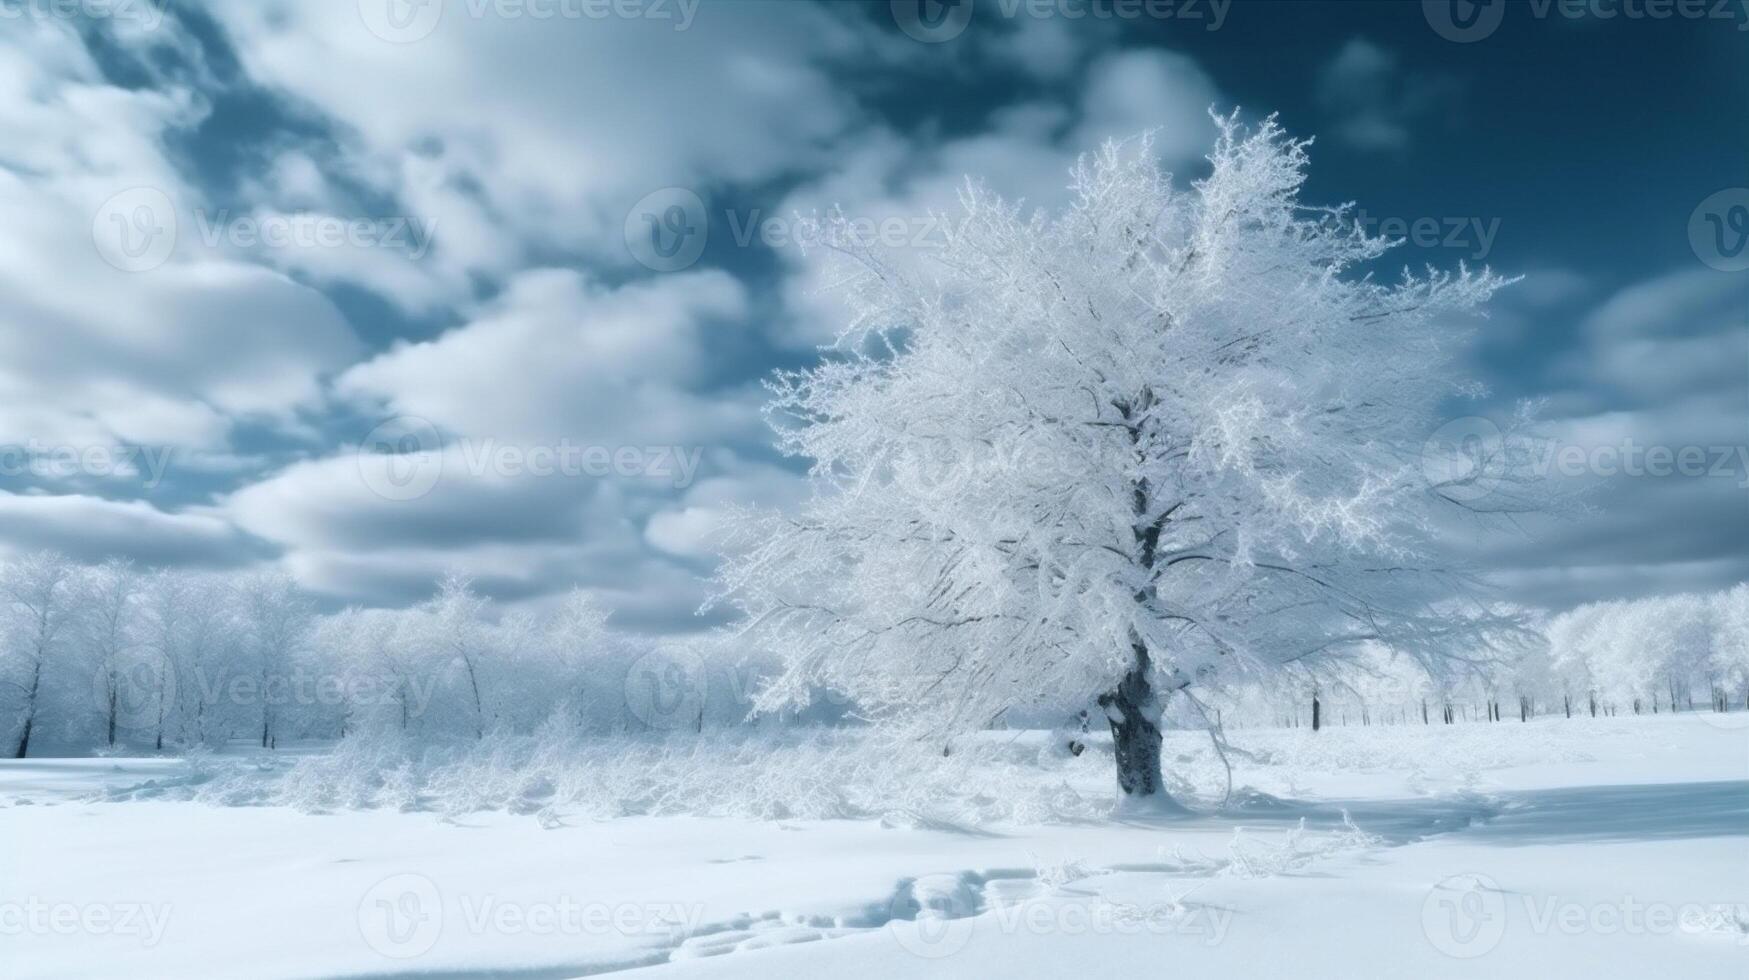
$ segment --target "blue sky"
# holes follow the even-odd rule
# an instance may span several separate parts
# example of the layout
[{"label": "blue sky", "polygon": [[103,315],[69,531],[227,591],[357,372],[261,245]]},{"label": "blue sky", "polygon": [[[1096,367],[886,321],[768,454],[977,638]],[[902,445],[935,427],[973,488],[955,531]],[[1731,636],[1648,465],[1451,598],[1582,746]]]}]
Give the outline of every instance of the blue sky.
[{"label": "blue sky", "polygon": [[[1293,133],[1316,136],[1308,200],[1357,203],[1377,230],[1409,237],[1386,265],[1484,263],[1523,276],[1456,357],[1491,393],[1449,413],[1503,422],[1518,399],[1537,398],[1554,442],[1580,451],[1592,510],[1470,544],[1511,597],[1539,605],[1716,587],[1749,578],[1749,189],[1749,4],[1711,1],[1317,3],[982,0],[820,4],[662,0],[310,0],[158,5],[147,0],[92,0],[72,6],[0,0],[0,255],[0,546],[224,569],[278,562],[333,604],[413,602],[447,569],[462,568],[498,597],[535,602],[578,585],[600,594],[629,629],[696,629],[714,524],[735,503],[781,506],[803,492],[795,462],[774,457],[760,413],[762,377],[813,361],[843,314],[795,243],[790,216],[835,205],[896,230],[905,260],[927,261],[934,209],[948,210],[966,173],[1044,206],[1061,199],[1065,166],[1099,140],[1153,129],[1168,165],[1194,178],[1210,137],[1209,107],[1278,114]],[[1706,460],[1701,472],[1602,474],[1638,448]],[[428,448],[433,468],[407,470],[383,448]]]}]

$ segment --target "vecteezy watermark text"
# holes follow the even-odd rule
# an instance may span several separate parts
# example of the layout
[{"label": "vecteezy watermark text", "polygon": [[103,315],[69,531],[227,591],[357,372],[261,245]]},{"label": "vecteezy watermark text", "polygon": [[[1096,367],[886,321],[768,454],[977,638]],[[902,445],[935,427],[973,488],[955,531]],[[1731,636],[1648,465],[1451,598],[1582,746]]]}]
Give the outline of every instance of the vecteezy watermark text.
[{"label": "vecteezy watermark text", "polygon": [[1734,938],[1740,944],[1749,944],[1749,903],[1731,902],[1720,903],[1644,901],[1630,894],[1593,901],[1579,901],[1556,895],[1517,894],[1510,897],[1493,878],[1483,874],[1467,873],[1447,877],[1431,888],[1423,904],[1422,922],[1425,936],[1436,949],[1454,958],[1467,959],[1483,956],[1497,947],[1512,927],[1536,935],[1635,935],[1714,934]]},{"label": "vecteezy watermark text", "polygon": [[23,443],[0,444],[0,477],[17,478],[27,476],[45,480],[69,479],[77,477],[125,478],[142,477],[145,489],[153,489],[160,485],[169,467],[174,449],[170,447],[48,444],[31,438]]},{"label": "vecteezy watermark text", "polygon": [[1500,228],[1501,219],[1497,217],[1487,219],[1477,216],[1456,216],[1384,217],[1372,215],[1362,209],[1355,213],[1353,219],[1355,226],[1371,236],[1398,239],[1416,248],[1454,250],[1476,261],[1485,260],[1490,254]]},{"label": "vecteezy watermark text", "polygon": [[1430,27],[1443,38],[1458,43],[1473,43],[1492,36],[1507,18],[1509,8],[1514,17],[1527,15],[1536,20],[1551,19],[1644,22],[1679,20],[1707,20],[1734,23],[1737,31],[1749,30],[1749,0],[1423,0],[1423,13]]},{"label": "vecteezy watermark text", "polygon": [[0,21],[28,19],[37,20],[111,20],[133,24],[149,30],[157,28],[162,21],[167,0],[0,0]]},{"label": "vecteezy watermark text", "polygon": [[21,900],[0,901],[0,936],[117,936],[137,938],[143,947],[154,947],[161,941],[171,916],[171,907],[164,903],[51,901],[32,896]]},{"label": "vecteezy watermark text", "polygon": [[436,223],[413,216],[397,216],[378,218],[347,218],[315,213],[278,213],[234,215],[224,208],[212,213],[197,208],[194,214],[200,239],[208,247],[227,245],[239,249],[263,247],[277,249],[302,248],[387,248],[406,252],[414,260],[422,259],[429,249]]},{"label": "vecteezy watermark text", "polygon": [[[227,209],[194,208],[191,213],[199,241],[208,249],[256,250],[385,249],[403,252],[413,261],[422,260],[430,250],[437,221],[412,215],[345,217],[313,212],[290,213],[266,211],[236,214]],[[102,260],[124,272],[144,273],[163,265],[176,250],[184,214],[176,199],[160,188],[140,185],[117,192],[105,200],[94,213],[91,229],[93,243]]]},{"label": "vecteezy watermark text", "polygon": [[810,249],[826,245],[879,249],[939,250],[948,247],[963,222],[934,213],[870,215],[838,214],[827,215],[773,214],[759,208],[727,209],[713,215],[697,192],[681,187],[669,187],[647,194],[628,211],[624,224],[624,239],[629,254],[643,266],[662,273],[684,270],[699,261],[713,232],[727,232],[727,241],[736,248]]},{"label": "vecteezy watermark text", "polygon": [[562,438],[552,443],[529,443],[467,437],[447,441],[429,421],[411,416],[396,416],[375,426],[356,450],[360,477],[371,491],[388,500],[405,501],[425,497],[447,475],[506,478],[603,478],[646,479],[666,482],[678,490],[692,485],[702,464],[703,447],[671,445],[605,445]]},{"label": "vecteezy watermark text", "polygon": [[1505,430],[1491,419],[1473,415],[1444,423],[1422,446],[1422,471],[1429,484],[1449,498],[1470,501],[1480,499],[1508,484],[1563,478],[1732,479],[1740,489],[1749,489],[1749,444],[1696,444],[1676,445],[1638,441],[1632,438],[1586,445],[1528,433]]},{"label": "vecteezy watermark text", "polygon": [[492,894],[454,893],[447,898],[433,879],[419,873],[402,873],[380,880],[363,894],[356,911],[361,937],[370,948],[387,958],[408,959],[422,955],[437,945],[446,930],[458,924],[467,935],[548,936],[581,937],[598,936],[657,937],[674,941],[697,933],[704,913],[703,903],[657,902],[611,902],[579,900],[569,895],[537,900],[513,899]]},{"label": "vecteezy watermark text", "polygon": [[389,43],[410,44],[433,34],[447,13],[477,21],[486,19],[550,21],[638,20],[669,24],[676,33],[690,29],[703,0],[357,0],[359,18],[370,33]]},{"label": "vecteezy watermark text", "polygon": [[[1006,21],[1021,18],[1135,22],[1144,20],[1201,23],[1207,31],[1220,30],[1232,5],[1232,0],[985,0],[987,7]],[[888,0],[893,20],[903,33],[923,43],[941,43],[959,36],[973,20],[974,0]]]}]

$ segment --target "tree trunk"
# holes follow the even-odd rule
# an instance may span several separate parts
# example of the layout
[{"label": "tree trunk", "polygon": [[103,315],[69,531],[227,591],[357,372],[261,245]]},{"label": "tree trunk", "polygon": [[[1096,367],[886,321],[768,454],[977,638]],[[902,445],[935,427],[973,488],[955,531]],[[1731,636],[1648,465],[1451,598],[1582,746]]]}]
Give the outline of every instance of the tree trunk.
[{"label": "tree trunk", "polygon": [[113,748],[116,743],[118,702],[117,680],[112,671],[109,678],[107,714],[107,744]]},{"label": "tree trunk", "polygon": [[470,684],[476,716],[476,739],[483,739],[484,733],[484,723],[483,704],[473,663],[470,657],[464,657],[463,661]]},{"label": "tree trunk", "polygon": [[262,711],[261,748],[270,748],[274,740],[272,735],[273,711],[269,689],[270,681],[268,674],[265,670],[261,673],[260,682],[260,696],[262,700]]},{"label": "tree trunk", "polygon": [[1312,714],[1311,727],[1314,732],[1319,731],[1321,727],[1321,704],[1316,694],[1314,694],[1312,700]]},{"label": "tree trunk", "polygon": [[28,699],[26,703],[22,730],[16,748],[14,758],[23,759],[27,756],[28,747],[33,728],[42,671],[42,660],[40,655],[35,663],[32,675],[32,682],[28,692]]},{"label": "tree trunk", "polygon": [[1161,765],[1162,737],[1159,727],[1160,705],[1150,679],[1151,663],[1145,647],[1138,642],[1133,645],[1134,663],[1114,690],[1098,697],[1098,704],[1105,712],[1112,732],[1119,788],[1127,799],[1151,798],[1161,794],[1163,781]]}]

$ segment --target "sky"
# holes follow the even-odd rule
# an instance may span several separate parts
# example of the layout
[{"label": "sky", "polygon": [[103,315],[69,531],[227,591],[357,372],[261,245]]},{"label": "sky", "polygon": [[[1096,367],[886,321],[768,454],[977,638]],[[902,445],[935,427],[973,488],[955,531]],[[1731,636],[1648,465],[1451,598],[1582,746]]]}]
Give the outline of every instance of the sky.
[{"label": "sky", "polygon": [[1505,426],[1523,400],[1535,400],[1557,477],[1587,489],[1584,508],[1462,544],[1513,600],[1558,610],[1584,601],[1710,589],[1749,579],[1749,0],[1445,0],[1335,3],[1190,0],[876,0],[868,3],[743,0],[0,0],[0,488],[0,553],[36,549],[228,572],[278,564],[331,606],[415,603],[452,569],[502,601],[536,603],[578,587],[599,595],[627,630],[700,630],[718,522],[735,505],[783,507],[804,496],[803,462],[777,456],[761,408],[772,372],[815,364],[844,321],[796,217],[841,206],[911,261],[925,262],[966,176],[1040,207],[1062,202],[1068,165],[1101,141],[1154,130],[1156,151],[1181,180],[1197,177],[1214,132],[1208,111],[1278,116],[1292,134],[1315,137],[1307,201],[1355,204],[1372,231],[1406,238],[1379,273],[1464,262],[1523,277],[1455,347],[1454,367],[1487,387],[1429,428]]}]

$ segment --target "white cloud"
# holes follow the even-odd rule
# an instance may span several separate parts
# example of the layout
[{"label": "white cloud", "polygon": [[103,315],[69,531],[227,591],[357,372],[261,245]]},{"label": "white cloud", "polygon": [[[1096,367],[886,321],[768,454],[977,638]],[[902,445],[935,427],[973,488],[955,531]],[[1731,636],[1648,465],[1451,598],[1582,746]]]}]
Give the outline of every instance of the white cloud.
[{"label": "white cloud", "polygon": [[15,551],[53,549],[90,562],[115,554],[127,554],[147,563],[235,565],[250,558],[249,543],[223,517],[206,512],[167,513],[143,501],[114,501],[80,494],[30,495],[0,492],[0,524],[7,528],[2,547]]},{"label": "white cloud", "polygon": [[645,538],[653,546],[667,553],[690,558],[714,558],[728,543],[724,535],[726,518],[732,508],[785,509],[798,503],[808,494],[808,485],[800,474],[774,466],[751,463],[724,454],[716,462],[719,470],[729,474],[701,481],[687,492],[681,506],[660,511],[651,516],[645,528]]},{"label": "white cloud", "polygon": [[1360,150],[1402,152],[1412,141],[1412,124],[1422,117],[1451,109],[1459,92],[1453,79],[1403,70],[1397,53],[1358,36],[1349,40],[1318,73],[1317,96],[1321,105],[1337,118],[1336,137]]},{"label": "white cloud", "polygon": [[[185,89],[125,89],[105,83],[76,34],[54,21],[26,21],[10,26],[0,44],[0,124],[12,134],[0,156],[0,292],[0,442],[38,441],[66,445],[109,445],[119,441],[221,448],[234,421],[244,417],[282,418],[319,395],[318,376],[351,360],[359,349],[350,329],[325,297],[270,270],[213,256],[188,232],[198,198],[168,160],[165,139],[198,123],[205,113],[200,100]],[[114,246],[124,241],[147,244],[142,272],[116,268]]]},{"label": "white cloud", "polygon": [[525,442],[571,439],[606,445],[702,444],[748,437],[761,429],[753,403],[733,392],[704,396],[691,389],[705,377],[706,330],[743,328],[748,306],[745,291],[735,279],[717,270],[671,275],[608,289],[573,271],[547,269],[518,274],[502,293],[462,324],[431,341],[401,345],[344,373],[336,386],[342,395],[364,402],[381,401],[392,414],[418,415],[450,433]]},{"label": "white cloud", "polygon": [[[932,143],[884,129],[869,130],[858,142],[847,145],[840,160],[816,179],[795,189],[778,211],[780,215],[824,213],[838,206],[849,216],[876,224],[896,218],[921,232],[916,242],[893,250],[892,261],[915,268],[924,268],[941,241],[940,219],[952,222],[959,213],[958,195],[969,176],[1011,200],[1024,199],[1029,206],[1053,209],[1068,200],[1068,172],[1077,155],[1097,148],[1106,139],[1126,139],[1152,130],[1155,152],[1170,168],[1191,165],[1210,150],[1215,129],[1208,112],[1221,101],[1215,84],[1190,58],[1158,49],[1107,54],[1088,66],[1073,107],[1050,101],[1015,102],[992,112],[982,131]],[[829,289],[833,273],[821,263],[805,260],[797,249],[784,251],[788,274],[782,285],[788,317],[787,340],[803,346],[829,342],[847,322],[847,308]]]},{"label": "white cloud", "polygon": [[819,59],[853,55],[867,43],[851,19],[807,5],[725,4],[704,7],[685,31],[676,22],[644,18],[550,19],[471,14],[470,5],[448,4],[432,34],[406,44],[389,43],[367,31],[356,5],[276,1],[222,6],[216,10],[248,75],[342,123],[349,168],[380,181],[380,188],[440,227],[436,256],[458,268],[501,274],[513,268],[529,246],[577,248],[601,260],[628,261],[619,242],[625,212],[640,198],[659,187],[762,180],[823,161],[827,144],[859,116],[855,103],[821,71]]},{"label": "white cloud", "polygon": [[1092,149],[1105,139],[1124,139],[1146,130],[1154,130],[1155,152],[1171,165],[1199,159],[1211,149],[1215,131],[1209,112],[1221,100],[1214,83],[1190,57],[1161,50],[1139,50],[1104,56],[1090,67],[1081,101],[1080,123],[1069,147],[1077,152]]}]

